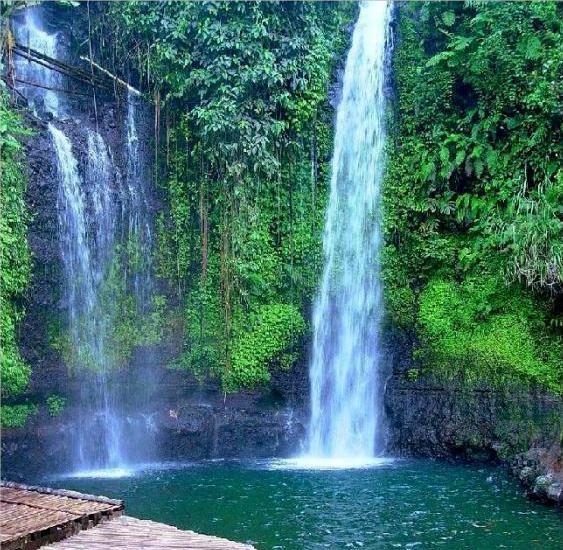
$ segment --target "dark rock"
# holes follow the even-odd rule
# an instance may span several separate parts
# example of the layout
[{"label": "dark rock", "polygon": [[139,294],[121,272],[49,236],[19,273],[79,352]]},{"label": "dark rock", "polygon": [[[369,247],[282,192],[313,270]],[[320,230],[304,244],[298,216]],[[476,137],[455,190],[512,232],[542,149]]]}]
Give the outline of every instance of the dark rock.
[{"label": "dark rock", "polygon": [[[154,427],[158,461],[181,461],[221,458],[258,458],[290,456],[298,452],[305,433],[305,424],[301,413],[287,406],[282,407],[265,402],[263,395],[258,392],[237,394],[226,398],[220,392],[208,393],[203,397],[193,392],[191,398],[163,400],[154,405],[150,414]],[[73,430],[77,429],[75,419],[79,413],[76,408],[68,407],[60,417],[51,417],[44,410],[23,428],[4,430],[2,441],[2,476],[27,481],[37,480],[46,475],[68,472],[71,468]]]},{"label": "dark rock", "polygon": [[530,496],[546,502],[561,503],[561,424],[563,405],[562,398],[539,390],[516,388],[495,388],[482,385],[471,388],[455,380],[439,380],[417,370],[409,358],[409,343],[395,339],[393,363],[394,369],[387,382],[385,397],[385,410],[389,429],[387,447],[389,454],[403,456],[414,456],[509,464],[511,471],[526,487]]},{"label": "dark rock", "polygon": [[517,477],[526,488],[528,496],[536,500],[563,505],[563,470],[560,444],[556,442],[551,448],[535,447],[524,453],[520,453],[509,460],[511,472]]}]

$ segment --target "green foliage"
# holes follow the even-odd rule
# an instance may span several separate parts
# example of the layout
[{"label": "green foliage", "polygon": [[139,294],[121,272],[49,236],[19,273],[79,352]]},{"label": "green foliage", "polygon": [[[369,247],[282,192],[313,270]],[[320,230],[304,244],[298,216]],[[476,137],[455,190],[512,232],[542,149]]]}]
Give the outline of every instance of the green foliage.
[{"label": "green foliage", "polygon": [[[164,207],[157,220],[157,272],[168,293],[166,316],[174,316],[171,330],[183,334],[183,348],[171,365],[191,370],[199,379],[216,378],[229,390],[267,382],[273,369],[295,360],[295,345],[305,328],[300,324],[309,309],[322,262],[321,237],[334,116],[328,104],[329,85],[349,39],[346,28],[357,8],[351,3],[182,2],[130,2],[112,4],[101,10],[97,23],[105,39],[93,47],[123,74],[135,74],[136,84],[154,99],[159,120],[156,135]],[[393,59],[397,101],[389,120],[388,159],[384,189],[385,237],[382,264],[388,321],[420,339],[419,355],[435,372],[463,374],[467,381],[517,379],[559,391],[562,320],[556,310],[563,291],[561,137],[559,94],[561,5],[555,3],[415,2],[401,4]],[[122,299],[116,339],[120,349],[131,350],[139,330],[132,304]],[[112,52],[103,46],[107,36],[119,36]]]},{"label": "green foliage", "polygon": [[560,102],[558,87],[562,60],[560,45],[562,6],[553,2],[509,3],[480,2],[410,3],[400,7],[398,37],[393,59],[397,93],[395,116],[390,116],[387,172],[384,193],[386,246],[382,257],[388,319],[402,328],[417,331],[422,344],[418,354],[434,372],[450,372],[472,381],[517,379],[561,391],[561,328],[558,324],[557,304],[563,289],[563,240]]},{"label": "green foliage", "polygon": [[0,426],[3,428],[16,428],[24,426],[30,416],[37,414],[38,410],[37,405],[25,403],[26,404],[9,405],[3,404],[0,410]]},{"label": "green foliage", "polygon": [[556,392],[561,392],[562,372],[560,359],[563,353],[561,342],[551,342],[542,333],[544,322],[541,312],[532,299],[514,288],[508,288],[497,279],[483,275],[479,277],[467,277],[461,284],[436,278],[430,281],[420,296],[419,325],[419,334],[426,347],[418,354],[433,365],[434,369],[459,377],[471,383],[484,379],[501,384],[513,380],[543,385]]},{"label": "green foliage", "polygon": [[2,396],[14,396],[24,391],[28,382],[30,370],[21,358],[17,343],[17,326],[22,314],[20,299],[29,284],[31,259],[26,236],[28,216],[24,198],[26,184],[21,165],[21,147],[18,138],[27,133],[23,126],[20,118],[9,106],[7,94],[0,89],[0,343],[0,372],[2,380]]},{"label": "green foliage", "polygon": [[[269,382],[270,376],[270,369],[275,368],[291,368],[296,358],[296,347],[305,330],[305,323],[298,309],[292,305],[284,304],[268,304],[260,307],[256,313],[250,316],[249,326],[241,325],[234,339],[232,357],[232,366],[223,374],[223,385],[227,391],[233,391],[240,387],[251,387],[257,384]],[[249,323],[245,316],[244,323]]]},{"label": "green foliage", "polygon": [[411,382],[415,381],[419,378],[420,372],[419,370],[412,368],[406,371],[406,379]]},{"label": "green foliage", "polygon": [[407,9],[401,20],[401,42],[395,63],[399,94],[400,132],[396,133],[392,153],[389,200],[396,187],[408,185],[410,196],[394,204],[388,201],[390,230],[419,229],[431,242],[448,232],[471,235],[471,245],[478,252],[489,250],[502,253],[509,278],[520,280],[533,288],[560,290],[563,276],[561,246],[563,227],[560,207],[563,194],[563,182],[560,167],[561,142],[560,127],[556,120],[559,102],[557,84],[561,68],[560,41],[561,7],[553,3],[502,4],[494,3],[468,7],[452,2],[450,11],[444,12],[444,5],[411,5],[410,11],[419,11],[423,22],[418,24]]},{"label": "green foliage", "polygon": [[47,397],[46,402],[48,411],[51,417],[55,417],[60,415],[64,409],[66,405],[66,398],[56,394],[52,394]]},{"label": "green foliage", "polygon": [[[200,380],[209,377],[221,379],[227,389],[263,383],[269,376],[269,368],[292,363],[295,351],[285,352],[302,333],[303,313],[309,308],[321,265],[321,239],[328,167],[331,151],[333,113],[328,101],[329,88],[349,37],[346,27],[357,7],[346,3],[191,2],[165,3],[128,2],[111,4],[98,20],[105,36],[114,33],[120,37],[117,54],[111,60],[122,59],[121,70],[139,75],[139,86],[156,98],[162,123],[159,156],[165,176],[161,183],[167,204],[157,221],[157,273],[173,294],[183,321],[183,349],[171,366],[190,369]],[[245,330],[256,343],[255,356],[242,351]],[[267,317],[274,324],[269,335],[264,323]],[[100,43],[99,56],[108,55]]]},{"label": "green foliage", "polygon": [[175,367],[188,369],[200,380],[207,378],[219,378],[227,359],[227,350],[223,325],[223,313],[220,293],[217,287],[218,271],[217,266],[212,264],[205,279],[200,279],[196,288],[193,288],[187,297],[184,315],[184,348],[182,354],[172,365]]}]

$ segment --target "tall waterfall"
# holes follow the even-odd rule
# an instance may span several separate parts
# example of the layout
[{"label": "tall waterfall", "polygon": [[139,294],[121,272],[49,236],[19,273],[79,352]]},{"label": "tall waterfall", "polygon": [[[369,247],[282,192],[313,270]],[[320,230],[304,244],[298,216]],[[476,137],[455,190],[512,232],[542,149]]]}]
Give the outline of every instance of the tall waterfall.
[{"label": "tall waterfall", "polygon": [[381,399],[378,390],[380,382],[380,323],[382,315],[382,288],[379,273],[379,258],[381,239],[380,193],[383,175],[385,135],[384,119],[385,113],[384,82],[391,4],[386,1],[362,2],[346,63],[342,94],[337,113],[330,195],[323,240],[325,265],[313,313],[314,332],[312,356],[310,367],[311,417],[308,454],[313,457],[356,460],[369,459],[378,452]]}]

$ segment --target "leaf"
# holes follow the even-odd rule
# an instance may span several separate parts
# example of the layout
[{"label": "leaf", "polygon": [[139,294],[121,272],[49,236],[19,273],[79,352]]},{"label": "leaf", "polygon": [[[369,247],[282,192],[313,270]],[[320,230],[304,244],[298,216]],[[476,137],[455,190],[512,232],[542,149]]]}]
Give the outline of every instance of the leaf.
[{"label": "leaf", "polygon": [[444,24],[448,27],[450,27],[454,25],[456,18],[455,13],[451,11],[447,11],[442,14],[442,20]]},{"label": "leaf", "polygon": [[456,166],[460,166],[463,162],[465,158],[466,154],[464,150],[463,149],[459,149],[456,154],[455,161]]},{"label": "leaf", "polygon": [[535,60],[540,58],[542,53],[542,46],[541,42],[537,36],[532,36],[528,38],[525,51],[525,57],[530,60]]},{"label": "leaf", "polygon": [[449,51],[443,51],[429,59],[426,64],[426,67],[429,68],[433,67],[449,59],[454,55],[453,52]]},{"label": "leaf", "polygon": [[444,165],[450,164],[449,163],[449,151],[447,147],[441,147],[439,153],[440,159]]},{"label": "leaf", "polygon": [[483,162],[480,158],[476,158],[474,162],[475,174],[476,172],[477,177],[479,177],[483,174],[484,166]]}]

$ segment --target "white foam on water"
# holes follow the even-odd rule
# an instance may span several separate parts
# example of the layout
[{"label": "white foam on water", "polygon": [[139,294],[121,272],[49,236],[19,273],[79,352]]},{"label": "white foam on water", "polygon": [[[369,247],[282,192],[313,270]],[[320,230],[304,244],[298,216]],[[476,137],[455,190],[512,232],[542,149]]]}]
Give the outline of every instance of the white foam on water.
[{"label": "white foam on water", "polygon": [[136,470],[127,468],[104,468],[100,469],[82,470],[73,472],[60,476],[61,479],[67,478],[82,479],[113,479],[131,477],[136,474]]},{"label": "white foam on water", "polygon": [[383,457],[336,458],[316,457],[306,456],[302,457],[283,459],[275,459],[267,461],[265,464],[266,469],[275,470],[340,470],[369,469],[388,465],[397,461],[394,459]]},{"label": "white foam on water", "polygon": [[148,463],[143,463],[135,464],[125,467],[103,468],[78,470],[53,476],[49,479],[113,479],[134,477],[149,472],[169,470],[179,470],[196,466],[201,463],[193,462],[152,462]]}]

